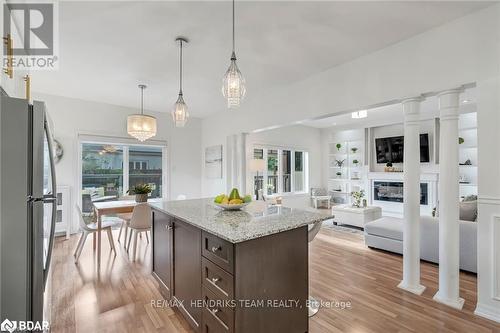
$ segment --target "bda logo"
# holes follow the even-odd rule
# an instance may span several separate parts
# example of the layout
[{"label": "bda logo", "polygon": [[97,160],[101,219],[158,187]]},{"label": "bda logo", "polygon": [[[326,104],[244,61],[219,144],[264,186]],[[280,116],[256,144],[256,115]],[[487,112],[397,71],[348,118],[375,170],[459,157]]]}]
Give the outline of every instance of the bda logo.
[{"label": "bda logo", "polygon": [[16,321],[10,321],[9,319],[5,319],[0,325],[0,330],[3,331],[7,331],[11,333],[15,331],[17,327],[17,325]]}]

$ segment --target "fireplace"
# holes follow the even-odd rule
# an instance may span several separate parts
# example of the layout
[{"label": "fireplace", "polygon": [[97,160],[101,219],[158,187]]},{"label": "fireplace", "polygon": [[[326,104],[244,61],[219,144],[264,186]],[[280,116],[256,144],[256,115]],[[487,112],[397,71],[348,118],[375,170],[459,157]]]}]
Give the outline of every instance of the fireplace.
[{"label": "fireplace", "polygon": [[[391,202],[399,203],[403,203],[403,182],[387,181],[373,181],[373,200]],[[429,198],[428,183],[420,183],[420,205],[428,205]]]}]

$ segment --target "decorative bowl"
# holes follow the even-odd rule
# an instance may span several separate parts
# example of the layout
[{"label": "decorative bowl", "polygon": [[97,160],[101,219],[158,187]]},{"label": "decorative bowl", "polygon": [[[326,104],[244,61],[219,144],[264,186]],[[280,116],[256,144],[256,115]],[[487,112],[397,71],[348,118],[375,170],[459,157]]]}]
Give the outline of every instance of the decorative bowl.
[{"label": "decorative bowl", "polygon": [[237,204],[222,204],[214,203],[217,207],[221,208],[224,210],[229,210],[227,211],[235,210],[239,210],[244,207],[248,205],[249,203],[248,201],[247,203]]}]

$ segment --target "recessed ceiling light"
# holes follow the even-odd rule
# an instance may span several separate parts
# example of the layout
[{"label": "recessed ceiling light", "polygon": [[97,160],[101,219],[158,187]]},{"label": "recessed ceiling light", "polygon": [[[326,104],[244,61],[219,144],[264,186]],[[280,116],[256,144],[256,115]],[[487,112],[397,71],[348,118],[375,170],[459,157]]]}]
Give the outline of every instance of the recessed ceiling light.
[{"label": "recessed ceiling light", "polygon": [[467,104],[471,102],[472,101],[468,99],[464,99],[463,101],[462,99],[462,104]]},{"label": "recessed ceiling light", "polygon": [[359,110],[361,111],[352,112],[352,117],[353,119],[357,119],[366,118],[367,116],[367,110]]},{"label": "recessed ceiling light", "polygon": [[335,126],[338,124],[335,122],[330,125]]}]

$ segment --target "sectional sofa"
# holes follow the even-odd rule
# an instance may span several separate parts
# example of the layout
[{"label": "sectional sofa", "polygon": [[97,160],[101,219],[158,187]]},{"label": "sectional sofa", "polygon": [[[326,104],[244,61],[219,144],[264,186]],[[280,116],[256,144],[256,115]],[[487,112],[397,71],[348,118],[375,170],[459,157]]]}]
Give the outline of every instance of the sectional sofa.
[{"label": "sectional sofa", "polygon": [[[365,243],[368,247],[380,249],[401,254],[403,253],[403,219],[392,217],[382,217],[382,218],[365,224],[364,230],[365,236]],[[460,269],[471,272],[477,273],[477,222],[459,220],[460,237]],[[428,216],[422,216],[420,220],[420,247],[421,259],[435,263],[439,263],[439,219]]]}]

